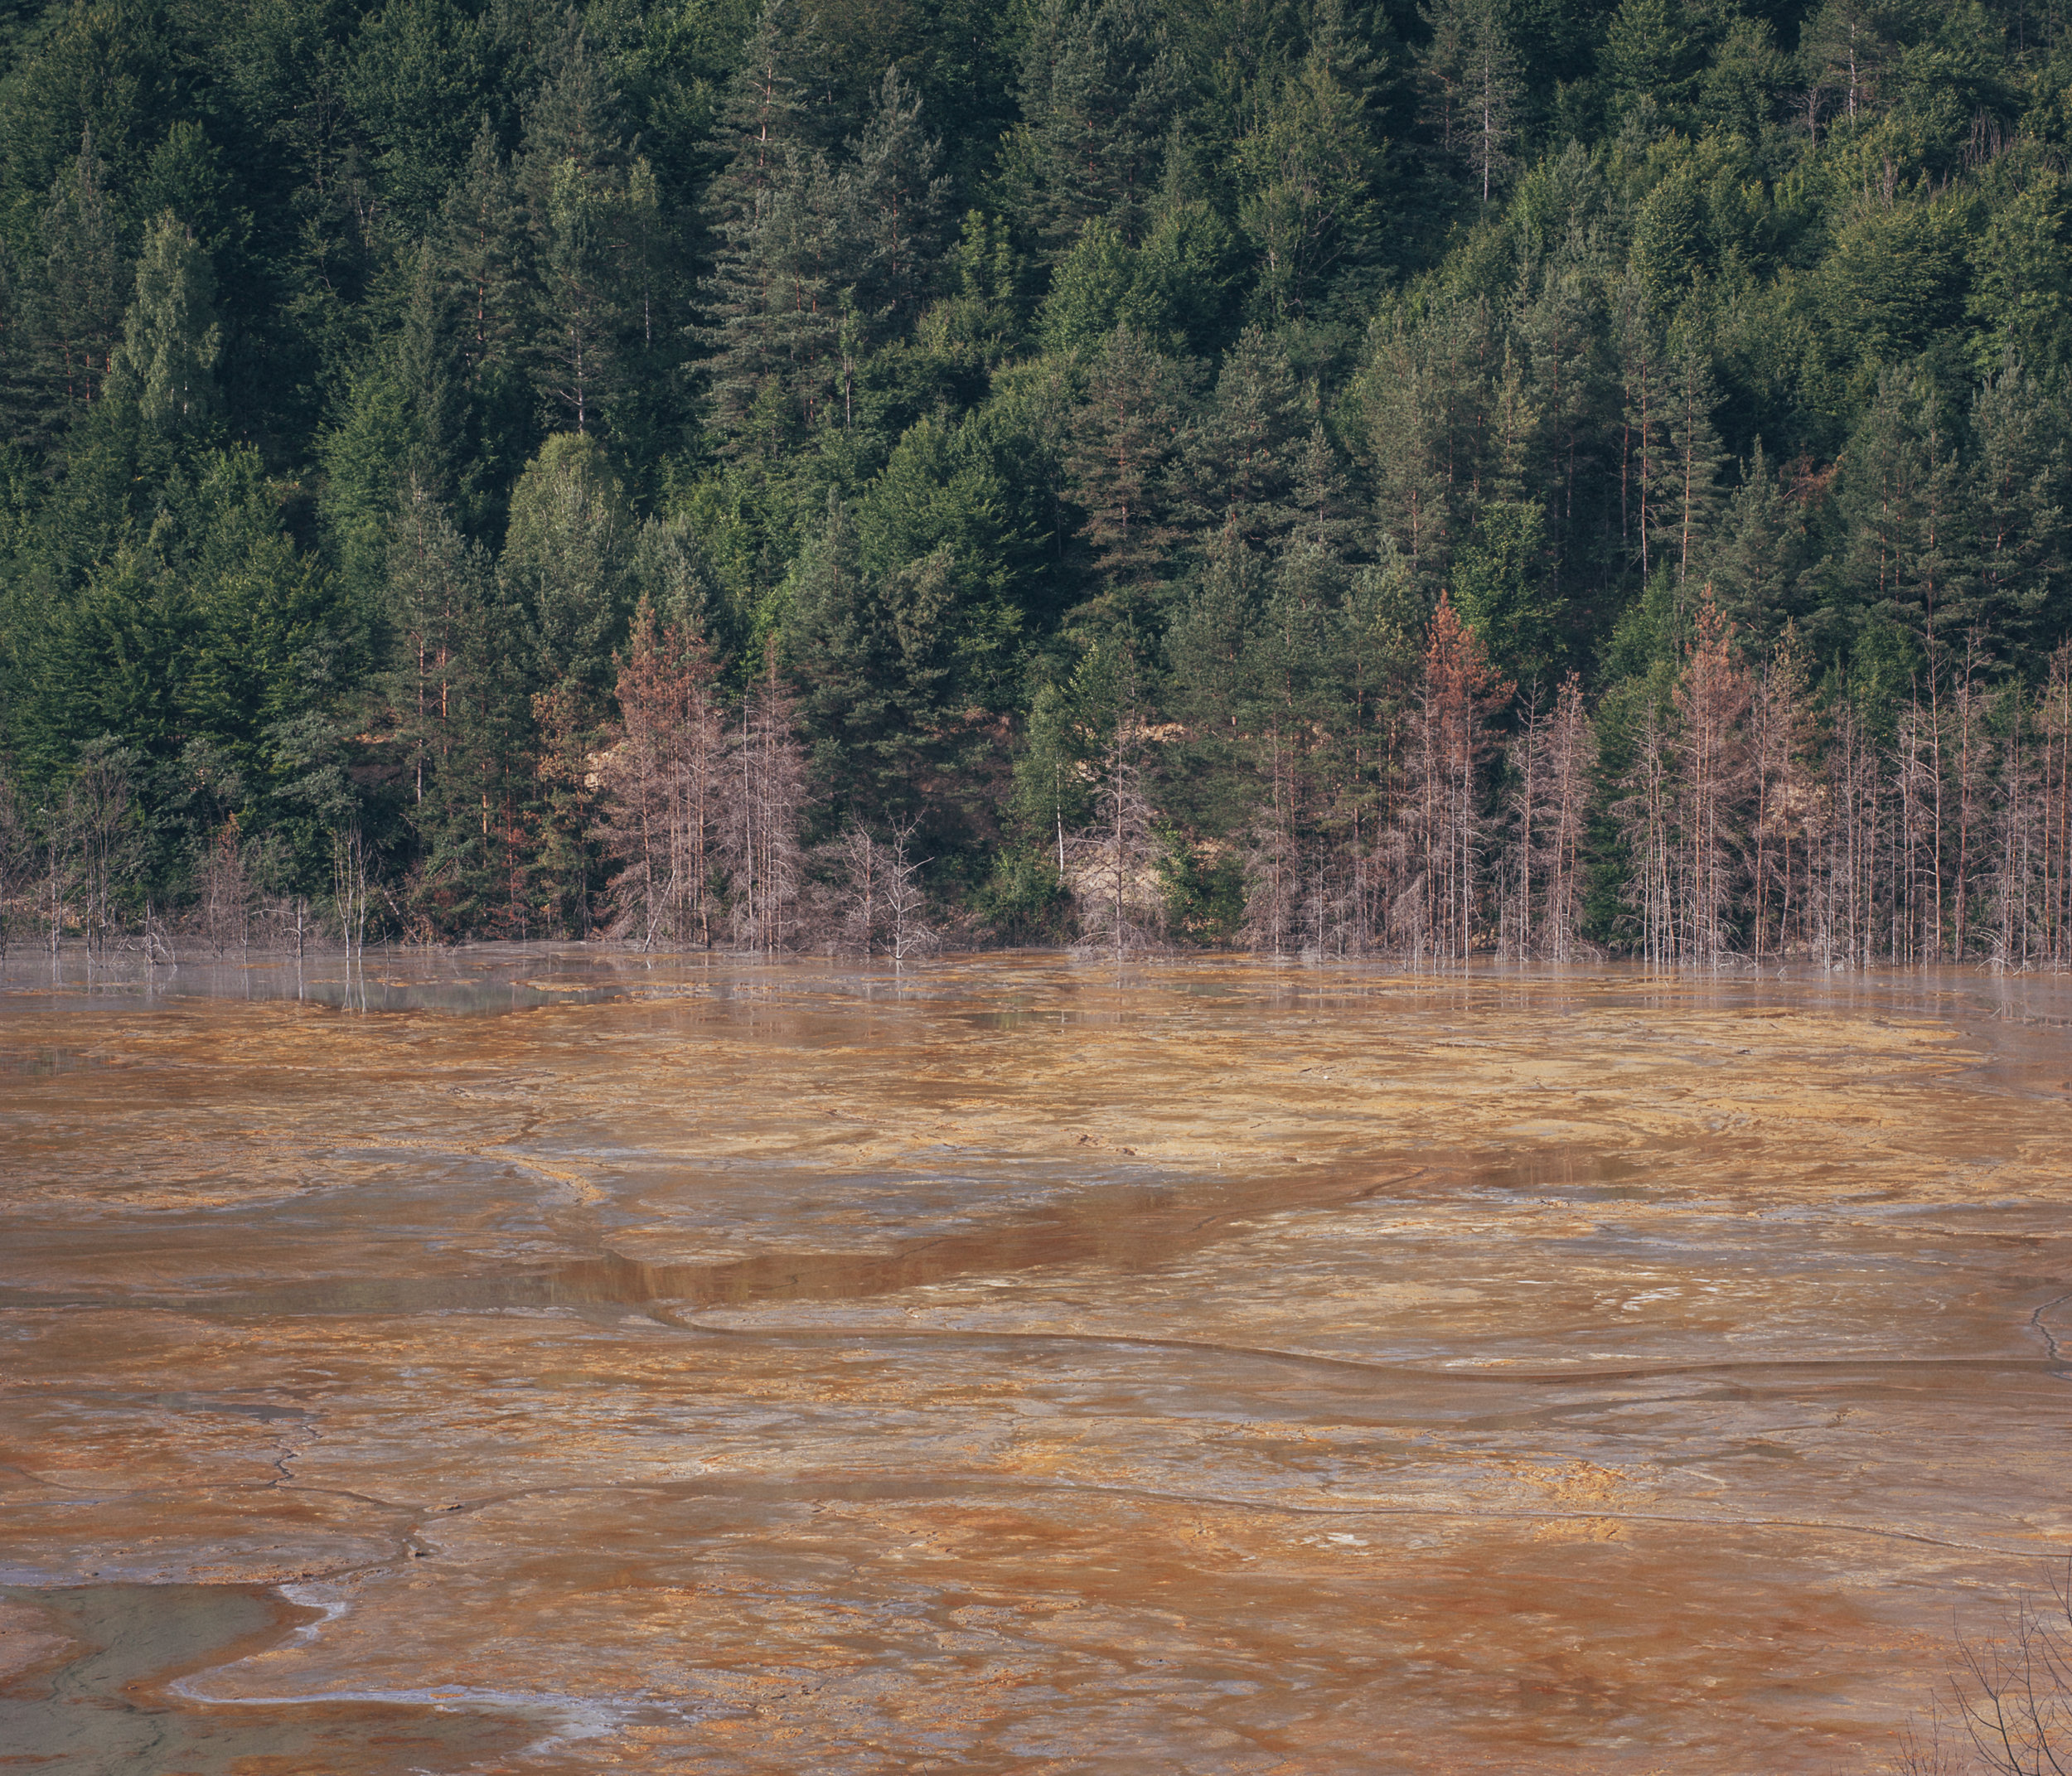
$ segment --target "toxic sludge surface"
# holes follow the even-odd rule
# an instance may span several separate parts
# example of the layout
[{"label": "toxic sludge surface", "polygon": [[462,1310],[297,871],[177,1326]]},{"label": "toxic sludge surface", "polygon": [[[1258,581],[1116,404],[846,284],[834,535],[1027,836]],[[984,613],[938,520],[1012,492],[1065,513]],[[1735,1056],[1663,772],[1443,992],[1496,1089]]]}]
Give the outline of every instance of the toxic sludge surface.
[{"label": "toxic sludge surface", "polygon": [[281,969],[58,986],[14,965],[0,1017],[0,1746],[68,1771],[1302,1772],[1876,1769],[1945,1657],[1953,1605],[1978,1626],[2072,1545],[2062,1334],[2072,1318],[2066,999],[2049,984],[1413,975],[1215,961],[1131,970],[1009,956],[884,973],[502,951],[302,983]]}]

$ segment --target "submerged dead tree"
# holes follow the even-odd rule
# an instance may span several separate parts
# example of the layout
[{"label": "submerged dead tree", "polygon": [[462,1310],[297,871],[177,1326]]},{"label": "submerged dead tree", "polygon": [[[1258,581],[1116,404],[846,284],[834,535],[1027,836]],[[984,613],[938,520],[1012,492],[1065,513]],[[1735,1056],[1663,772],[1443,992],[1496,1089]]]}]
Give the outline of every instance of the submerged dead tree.
[{"label": "submerged dead tree", "polygon": [[777,671],[773,649],[761,677],[752,682],[741,704],[729,779],[724,848],[731,879],[731,915],[734,940],[743,947],[767,953],[786,949],[797,939],[804,858],[799,830],[809,792],[806,755],[799,738],[795,699]]},{"label": "submerged dead tree", "polygon": [[249,942],[253,896],[246,852],[235,820],[230,820],[204,841],[196,869],[197,903],[195,912],[201,938],[219,958],[232,948],[244,949]]},{"label": "submerged dead tree", "polygon": [[900,963],[934,947],[935,934],[924,922],[926,897],[919,877],[928,859],[914,858],[912,851],[916,821],[895,822],[884,840],[854,818],[840,835],[821,853],[835,877],[828,897],[828,941],[834,950],[868,957],[882,951]]},{"label": "submerged dead tree", "polygon": [[1818,757],[1818,728],[1808,690],[1808,668],[1794,628],[1789,625],[1753,685],[1750,709],[1750,764],[1753,777],[1753,805],[1748,843],[1749,946],[1753,956],[1814,954],[1819,945],[1816,863],[1831,801]]},{"label": "submerged dead tree", "polygon": [[[53,951],[64,920],[64,882],[76,885],[78,916],[90,955],[104,953],[118,929],[119,897],[131,878],[136,848],[130,765],[133,755],[109,742],[94,742],[86,748],[63,801],[61,831],[53,835]],[[61,847],[70,853],[70,869],[62,869],[55,854]]]},{"label": "submerged dead tree", "polygon": [[1508,749],[1511,776],[1503,948],[1511,956],[1569,961],[1581,951],[1587,823],[1596,761],[1595,736],[1584,706],[1580,679],[1571,671],[1549,708],[1541,706],[1537,685],[1528,689],[1517,734]]},{"label": "submerged dead tree", "polygon": [[609,731],[600,784],[598,840],[617,869],[607,884],[612,912],[612,934],[651,947],[659,941],[711,946],[716,908],[715,879],[724,845],[723,799],[729,786],[727,729],[714,694],[715,667],[703,638],[675,626],[660,626],[645,600],[638,609],[617,684],[620,720]]},{"label": "submerged dead tree", "polygon": [[1090,660],[1077,686],[1077,715],[1073,725],[1074,770],[1082,786],[1087,824],[1064,839],[1065,873],[1075,901],[1082,947],[1111,955],[1116,962],[1159,941],[1164,931],[1164,886],[1159,868],[1164,854],[1149,785],[1146,754],[1151,739],[1142,714],[1140,683],[1135,655],[1126,647],[1098,653]]},{"label": "submerged dead tree", "polygon": [[1486,792],[1486,767],[1498,745],[1493,714],[1508,700],[1511,687],[1493,675],[1474,636],[1460,621],[1443,591],[1430,626],[1421,683],[1411,721],[1402,816],[1409,880],[1397,898],[1392,920],[1397,942],[1414,956],[1465,960],[1484,924],[1485,863],[1493,822]]},{"label": "submerged dead tree", "polygon": [[1301,828],[1295,761],[1282,730],[1276,725],[1270,729],[1266,743],[1266,796],[1256,807],[1243,835],[1242,863],[1246,890],[1240,936],[1248,948],[1277,956],[1300,946],[1300,927],[1308,856]]},{"label": "submerged dead tree", "polygon": [[1676,888],[1675,776],[1671,733],[1672,714],[1651,687],[1643,697],[1633,733],[1630,761],[1615,784],[1620,793],[1611,810],[1626,850],[1626,869],[1620,897],[1636,922],[1633,947],[1651,969],[1669,965],[1681,955]]},{"label": "submerged dead tree", "polygon": [[351,821],[332,830],[333,911],[343,946],[349,961],[362,952],[371,907],[370,852],[364,832],[356,821]]},{"label": "submerged dead tree", "polygon": [[2045,1595],[2021,1597],[1998,1633],[1983,1636],[1959,1633],[1951,1667],[1930,1705],[1927,1720],[1911,1722],[1902,1735],[1898,1769],[1906,1776],[1953,1776],[1967,1769],[1982,1769],[1998,1776],[2045,1776],[2072,1769],[2072,1563],[2053,1575]]},{"label": "submerged dead tree", "polygon": [[11,945],[31,923],[24,903],[32,899],[36,856],[27,815],[10,774],[0,767],[0,961],[4,961]]},{"label": "submerged dead tree", "polygon": [[1671,737],[1677,778],[1674,812],[1677,840],[1672,890],[1682,903],[1671,924],[1680,945],[1680,961],[1715,966],[1735,948],[1731,932],[1749,793],[1754,777],[1747,748],[1748,683],[1731,654],[1730,627],[1719,613],[1708,586],[1699,606],[1697,636],[1688,651],[1673,694],[1676,719]]},{"label": "submerged dead tree", "polygon": [[1163,932],[1164,907],[1157,867],[1161,853],[1145,782],[1141,731],[1132,714],[1125,712],[1095,763],[1094,820],[1067,841],[1067,857],[1076,869],[1082,936],[1088,947],[1111,954],[1117,962],[1157,941]]},{"label": "submerged dead tree", "polygon": [[2035,757],[2036,814],[2036,957],[2060,970],[2072,967],[2072,641],[2065,642],[2055,652],[2037,709]]}]

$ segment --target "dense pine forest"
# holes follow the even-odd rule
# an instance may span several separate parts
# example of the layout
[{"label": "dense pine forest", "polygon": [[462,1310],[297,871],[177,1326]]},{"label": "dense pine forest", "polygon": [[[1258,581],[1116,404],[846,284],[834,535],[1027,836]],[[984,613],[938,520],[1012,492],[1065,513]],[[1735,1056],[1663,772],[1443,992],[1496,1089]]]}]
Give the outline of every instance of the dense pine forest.
[{"label": "dense pine forest", "polygon": [[0,0],[0,933],[16,944],[182,946],[550,936],[909,953],[937,941],[1236,945],[1269,952],[2072,965],[2072,30],[2055,0]]}]

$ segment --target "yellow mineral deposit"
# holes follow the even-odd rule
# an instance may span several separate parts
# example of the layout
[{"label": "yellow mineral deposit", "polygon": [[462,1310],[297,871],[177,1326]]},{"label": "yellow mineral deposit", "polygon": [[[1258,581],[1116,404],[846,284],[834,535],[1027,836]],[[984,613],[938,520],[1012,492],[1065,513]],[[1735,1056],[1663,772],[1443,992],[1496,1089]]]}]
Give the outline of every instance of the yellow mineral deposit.
[{"label": "yellow mineral deposit", "polygon": [[1055,958],[990,957],[908,971],[482,951],[325,983],[255,968],[227,994],[15,980],[0,1001],[0,1742],[69,1771],[1164,1772],[1874,1771],[1947,1658],[1953,1616],[1983,1625],[2072,1546],[2066,1462],[2067,997],[2048,982],[1409,974],[1215,961],[1113,971]]}]

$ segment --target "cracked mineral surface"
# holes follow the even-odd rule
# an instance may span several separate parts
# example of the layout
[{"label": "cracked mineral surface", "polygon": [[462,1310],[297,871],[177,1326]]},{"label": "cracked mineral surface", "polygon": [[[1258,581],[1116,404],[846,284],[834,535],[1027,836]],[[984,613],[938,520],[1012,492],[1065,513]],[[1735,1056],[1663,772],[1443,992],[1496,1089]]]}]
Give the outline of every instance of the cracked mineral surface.
[{"label": "cracked mineral surface", "polygon": [[908,970],[486,948],[447,957],[86,978],[10,968],[0,1019],[0,1767],[214,1776],[416,1771],[1308,1773],[1876,1770],[1949,1655],[1953,1620],[1986,1630],[2072,1546],[2064,1336],[2072,1319],[2066,994],[2050,982],[1405,972],[1213,960],[1113,970],[1052,956],[991,956]]}]

